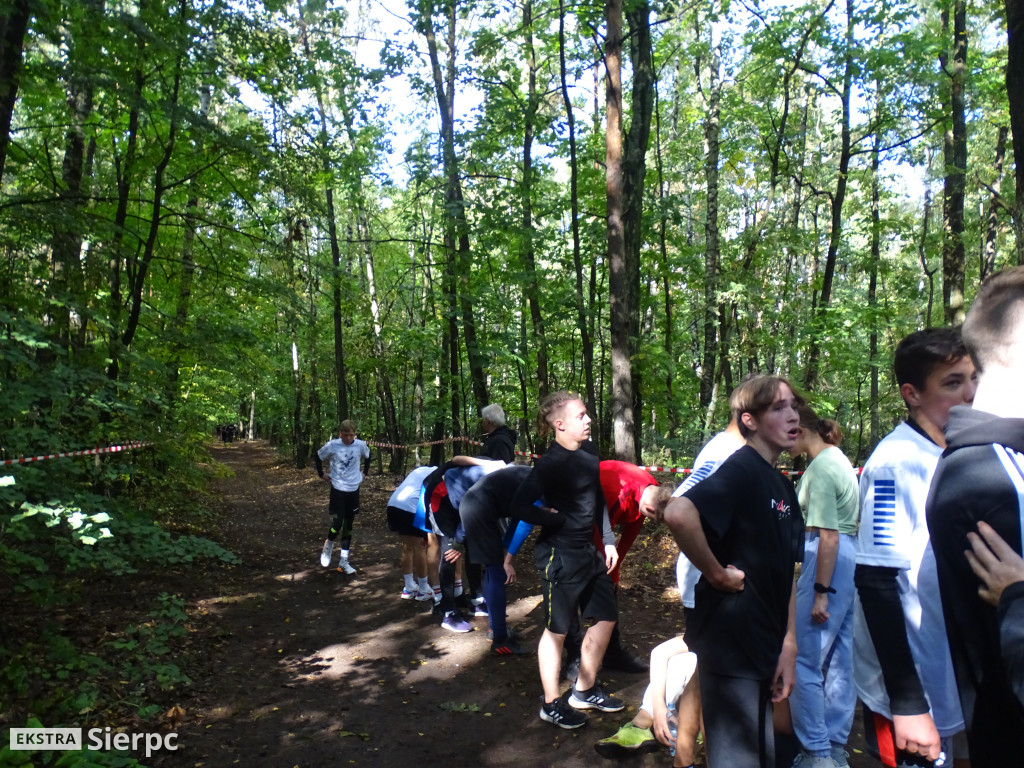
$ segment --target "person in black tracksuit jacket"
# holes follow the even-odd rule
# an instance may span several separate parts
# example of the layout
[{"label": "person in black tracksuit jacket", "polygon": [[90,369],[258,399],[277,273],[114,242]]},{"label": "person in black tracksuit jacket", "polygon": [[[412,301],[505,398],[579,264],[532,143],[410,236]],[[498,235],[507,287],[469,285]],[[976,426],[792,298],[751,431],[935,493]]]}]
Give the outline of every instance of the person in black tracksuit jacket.
[{"label": "person in black tracksuit jacket", "polygon": [[481,427],[485,435],[483,444],[476,455],[502,461],[508,464],[513,464],[515,457],[515,445],[517,435],[515,431],[506,426],[504,411],[500,405],[493,403],[481,408]]},{"label": "person in black tracksuit jacket", "polygon": [[[1024,266],[993,275],[981,288],[963,327],[963,338],[980,376],[973,408],[953,407],[946,430],[947,447],[936,472],[927,503],[927,521],[936,560],[943,610],[966,728],[969,754],[973,768],[1008,765],[1024,756],[1024,581],[1004,589],[996,607],[982,598],[972,563],[994,560],[990,546],[1002,546],[1007,562],[1024,553],[1024,399],[1019,386],[1024,379]],[[976,538],[979,522],[992,527],[980,529],[989,545]],[[970,561],[964,552],[973,546],[976,553]]]}]

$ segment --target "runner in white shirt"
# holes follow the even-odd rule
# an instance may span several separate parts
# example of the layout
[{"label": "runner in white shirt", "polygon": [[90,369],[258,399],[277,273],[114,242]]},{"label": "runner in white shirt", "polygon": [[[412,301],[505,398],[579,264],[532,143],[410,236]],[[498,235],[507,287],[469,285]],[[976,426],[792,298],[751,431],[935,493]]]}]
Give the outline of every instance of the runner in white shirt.
[{"label": "runner in white shirt", "polygon": [[[340,537],[341,550],[337,571],[347,574],[353,574],[357,571],[348,563],[355,515],[359,512],[359,487],[363,479],[361,460],[365,460],[365,469],[369,468],[369,447],[365,442],[356,438],[356,426],[351,420],[344,420],[339,427],[339,437],[329,441],[319,449],[314,459],[318,475],[331,484],[329,507],[332,523],[319,560],[324,568],[329,567],[335,542]],[[325,476],[323,465],[326,461],[328,470]]]},{"label": "runner in white shirt", "polygon": [[863,718],[868,743],[886,766],[933,765],[951,764],[955,750],[950,738],[964,729],[944,626],[934,560],[926,525],[925,506],[930,484],[945,443],[943,431],[951,406],[972,402],[975,389],[974,368],[956,330],[935,327],[910,334],[897,347],[894,366],[901,393],[909,409],[909,418],[880,442],[863,468],[860,483],[861,516],[855,577],[859,598],[855,616],[854,663],[856,688],[868,711]]}]

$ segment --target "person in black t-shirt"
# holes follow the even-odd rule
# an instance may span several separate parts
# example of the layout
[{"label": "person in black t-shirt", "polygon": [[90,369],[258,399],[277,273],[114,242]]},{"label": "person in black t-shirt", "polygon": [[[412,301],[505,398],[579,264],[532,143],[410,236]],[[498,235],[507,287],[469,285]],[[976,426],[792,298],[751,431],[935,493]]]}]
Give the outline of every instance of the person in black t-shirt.
[{"label": "person in black t-shirt", "polygon": [[797,407],[802,401],[787,380],[772,376],[759,376],[745,382],[735,410],[746,443],[705,480],[669,503],[664,518],[683,552],[703,574],[695,589],[695,606],[686,630],[686,644],[697,653],[709,768],[775,765],[772,704],[787,699],[795,681],[795,566],[803,557],[803,520],[792,484],[773,468],[780,454],[793,446],[800,433]]},{"label": "person in black t-shirt", "polygon": [[[618,618],[617,606],[610,574],[619,560],[600,481],[599,459],[589,443],[590,418],[582,401],[575,395],[562,391],[549,394],[539,403],[538,434],[542,438],[553,431],[555,440],[517,491],[512,504],[513,518],[529,521],[538,515],[534,502],[542,498],[548,506],[540,511],[556,514],[563,524],[554,527],[543,520],[535,551],[547,619],[545,629],[538,646],[538,665],[545,697],[539,717],[564,729],[577,728],[587,723],[587,717],[576,710],[591,709],[614,713],[624,708],[624,702],[605,693],[596,682],[597,671]],[[584,637],[580,670],[567,703],[560,698],[559,671],[565,636],[576,613],[594,621]],[[594,542],[595,524],[601,529],[604,552],[599,552]]]}]

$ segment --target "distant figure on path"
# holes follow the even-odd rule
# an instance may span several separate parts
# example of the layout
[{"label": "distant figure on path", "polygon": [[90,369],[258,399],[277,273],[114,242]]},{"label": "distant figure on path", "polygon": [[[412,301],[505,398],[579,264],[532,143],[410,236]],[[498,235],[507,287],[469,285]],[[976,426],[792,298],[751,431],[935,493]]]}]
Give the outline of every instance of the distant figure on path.
[{"label": "distant figure on path", "polygon": [[[365,472],[369,471],[370,452],[367,443],[356,438],[356,425],[350,420],[344,420],[339,427],[338,438],[329,441],[319,449],[314,458],[317,474],[331,484],[329,507],[332,523],[321,553],[320,562],[323,567],[329,568],[336,540],[340,537],[341,550],[337,571],[353,575],[356,571],[349,561],[354,520],[359,511],[359,489]],[[361,471],[360,460],[365,460],[365,469]],[[327,466],[326,476],[324,470],[325,462]]]}]

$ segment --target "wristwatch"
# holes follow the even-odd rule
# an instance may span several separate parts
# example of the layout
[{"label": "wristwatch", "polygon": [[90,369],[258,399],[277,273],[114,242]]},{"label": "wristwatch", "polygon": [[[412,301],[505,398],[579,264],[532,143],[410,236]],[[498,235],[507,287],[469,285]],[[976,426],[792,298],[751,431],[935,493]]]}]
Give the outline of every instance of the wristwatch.
[{"label": "wristwatch", "polygon": [[820,583],[814,583],[814,592],[821,594],[837,594],[836,589],[832,588],[831,586],[827,586]]}]

